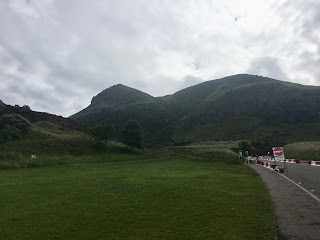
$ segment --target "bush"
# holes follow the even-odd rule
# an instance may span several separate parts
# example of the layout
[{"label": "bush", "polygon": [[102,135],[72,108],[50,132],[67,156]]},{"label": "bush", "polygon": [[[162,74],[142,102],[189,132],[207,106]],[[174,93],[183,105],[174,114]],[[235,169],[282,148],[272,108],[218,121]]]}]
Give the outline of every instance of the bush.
[{"label": "bush", "polygon": [[21,138],[24,136],[28,135],[31,131],[31,123],[26,119],[20,115],[16,114],[6,114],[0,117],[0,138],[2,143],[12,140],[16,140]]},{"label": "bush", "polygon": [[249,143],[245,141],[241,141],[238,145],[238,147],[230,149],[233,150],[235,152],[239,152],[239,150],[242,150],[243,154],[246,151],[250,152],[249,153],[249,154],[253,154],[253,149],[250,143]]},{"label": "bush", "polygon": [[176,138],[175,140],[174,138],[172,145],[175,146],[186,146],[194,142],[190,139],[184,139]]},{"label": "bush", "polygon": [[104,152],[107,148],[105,143],[103,142],[94,142],[93,145],[93,149],[98,152]]},{"label": "bush", "polygon": [[95,143],[101,143],[109,140],[114,132],[114,125],[112,124],[105,126],[101,125],[97,123],[95,123],[90,126],[89,131]]},{"label": "bush", "polygon": [[142,127],[137,120],[129,120],[126,124],[124,128],[121,133],[120,139],[122,143],[128,146],[137,148],[142,149],[144,145],[143,135],[143,131]]}]

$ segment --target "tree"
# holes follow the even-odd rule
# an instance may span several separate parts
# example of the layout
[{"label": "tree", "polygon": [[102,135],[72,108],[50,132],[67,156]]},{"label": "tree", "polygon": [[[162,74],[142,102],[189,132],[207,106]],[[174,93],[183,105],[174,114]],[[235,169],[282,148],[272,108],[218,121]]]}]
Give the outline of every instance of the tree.
[{"label": "tree", "polygon": [[20,115],[18,114],[6,114],[0,117],[0,136],[1,142],[7,142],[7,141],[19,139],[27,135],[31,132],[31,123],[26,119]]},{"label": "tree", "polygon": [[249,153],[249,154],[253,154],[252,150],[253,151],[251,144],[245,141],[242,141],[238,144],[239,150],[246,151],[250,152]]},{"label": "tree", "polygon": [[126,145],[131,147],[135,147],[141,149],[143,148],[144,143],[143,134],[144,136],[142,127],[140,124],[137,120],[129,120],[124,127],[121,133],[120,137],[120,141]]},{"label": "tree", "polygon": [[31,111],[31,109],[28,105],[24,105],[23,108],[27,110]]},{"label": "tree", "polygon": [[94,123],[89,129],[89,130],[94,142],[97,143],[102,143],[109,140],[112,136],[114,132],[114,125],[112,124],[110,124],[106,126],[96,123]]},{"label": "tree", "polygon": [[234,148],[232,148],[233,151],[238,152],[240,150],[242,150],[242,152],[248,151],[250,155],[251,154],[254,154],[253,150],[254,150],[251,145],[251,144],[245,141],[241,141],[238,145],[238,147]]}]

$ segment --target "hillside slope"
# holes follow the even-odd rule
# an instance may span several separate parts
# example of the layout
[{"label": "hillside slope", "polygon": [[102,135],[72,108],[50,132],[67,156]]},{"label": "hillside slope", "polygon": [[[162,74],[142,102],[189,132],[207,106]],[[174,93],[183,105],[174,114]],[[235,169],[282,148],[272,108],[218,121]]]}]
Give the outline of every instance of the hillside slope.
[{"label": "hillside slope", "polygon": [[295,139],[300,140],[309,139],[316,140],[320,131],[320,87],[308,86],[275,80],[263,77],[244,74],[241,74],[204,82],[177,92],[172,95],[156,98],[134,89],[121,85],[117,85],[105,90],[92,99],[91,103],[87,108],[70,117],[85,124],[95,121],[105,124],[113,122],[117,129],[121,129],[126,121],[130,119],[135,119],[139,120],[146,132],[146,139],[154,143],[172,139],[207,140],[232,139],[232,140],[248,138],[254,139],[273,138],[289,141]]},{"label": "hillside slope", "polygon": [[62,126],[60,127],[64,127],[77,130],[84,130],[85,126],[71,119],[56,115],[43,112],[39,112],[33,111],[27,106],[20,107],[19,105],[13,106],[5,104],[0,100],[0,117],[5,114],[18,114],[29,120],[32,123],[34,123],[42,121],[50,122]]}]

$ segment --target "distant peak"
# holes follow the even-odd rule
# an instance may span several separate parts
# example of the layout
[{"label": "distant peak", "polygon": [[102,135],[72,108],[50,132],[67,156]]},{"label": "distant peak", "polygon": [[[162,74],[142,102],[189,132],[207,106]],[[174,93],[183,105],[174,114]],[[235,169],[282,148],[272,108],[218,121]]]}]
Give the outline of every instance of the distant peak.
[{"label": "distant peak", "polygon": [[114,85],[111,87],[125,87],[129,88],[129,87],[119,83],[119,84]]},{"label": "distant peak", "polygon": [[135,101],[152,99],[153,97],[150,95],[139,90],[126,86],[122,84],[116,84],[104,90],[93,98],[91,102],[91,103],[95,103],[103,101]]},{"label": "distant peak", "polygon": [[116,84],[102,91],[101,93],[107,91],[112,91],[121,89],[124,90],[129,90],[127,91],[131,90],[135,91],[139,91],[139,90],[132,88],[122,84]]}]

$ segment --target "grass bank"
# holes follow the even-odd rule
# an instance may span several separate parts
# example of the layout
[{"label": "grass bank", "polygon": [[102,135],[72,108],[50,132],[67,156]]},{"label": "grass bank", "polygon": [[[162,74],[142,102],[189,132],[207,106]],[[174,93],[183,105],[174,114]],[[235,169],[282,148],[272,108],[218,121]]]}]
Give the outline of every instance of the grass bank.
[{"label": "grass bank", "polygon": [[[141,154],[141,151],[130,148],[116,142],[109,142],[102,151],[98,151],[87,133],[68,129],[62,128],[57,125],[47,122],[40,122],[32,124],[32,132],[27,136],[19,140],[8,142],[0,146],[0,169],[13,169],[18,168],[41,167],[74,164],[83,164],[97,162],[114,161],[126,161],[147,158],[146,154]],[[35,154],[37,157],[35,160],[30,157]]]},{"label": "grass bank", "polygon": [[286,158],[295,158],[296,154],[298,159],[305,160],[313,160],[320,161],[320,141],[315,141],[317,142],[300,142],[289,144],[284,147],[284,150]]},{"label": "grass bank", "polygon": [[230,149],[237,147],[240,141],[211,141],[209,142],[195,143],[184,146],[180,146],[168,147],[167,149],[172,152],[180,155],[192,157],[200,158],[217,162],[223,161],[221,162],[227,163],[240,164],[237,158],[238,154]]}]

